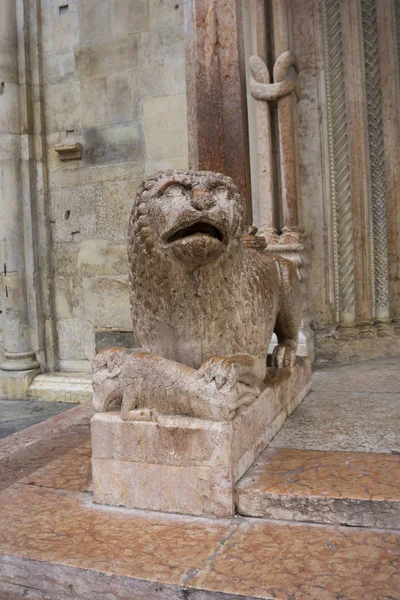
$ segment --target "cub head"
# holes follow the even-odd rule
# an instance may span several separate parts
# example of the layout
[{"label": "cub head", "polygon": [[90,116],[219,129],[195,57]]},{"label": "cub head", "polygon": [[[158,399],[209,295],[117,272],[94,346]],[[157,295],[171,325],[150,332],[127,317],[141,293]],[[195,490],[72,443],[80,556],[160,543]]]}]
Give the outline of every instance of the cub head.
[{"label": "cub head", "polygon": [[234,240],[243,234],[242,211],[238,190],[231,179],[221,174],[204,171],[170,171],[160,173],[148,179],[138,191],[132,211],[130,223],[131,243],[143,243],[149,253],[154,252],[168,255],[174,260],[190,268],[195,268],[215,261],[226,252]]}]

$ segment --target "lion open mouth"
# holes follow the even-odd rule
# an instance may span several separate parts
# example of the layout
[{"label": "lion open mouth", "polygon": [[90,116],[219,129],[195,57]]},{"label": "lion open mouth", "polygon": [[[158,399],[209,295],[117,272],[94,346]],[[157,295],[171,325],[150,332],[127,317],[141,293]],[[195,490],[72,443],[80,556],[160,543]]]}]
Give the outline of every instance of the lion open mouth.
[{"label": "lion open mouth", "polygon": [[222,233],[218,229],[218,228],[210,224],[202,222],[198,222],[190,226],[180,229],[168,238],[167,242],[172,243],[179,240],[193,236],[200,235],[205,235],[211,237],[220,241],[222,241],[223,237]]}]

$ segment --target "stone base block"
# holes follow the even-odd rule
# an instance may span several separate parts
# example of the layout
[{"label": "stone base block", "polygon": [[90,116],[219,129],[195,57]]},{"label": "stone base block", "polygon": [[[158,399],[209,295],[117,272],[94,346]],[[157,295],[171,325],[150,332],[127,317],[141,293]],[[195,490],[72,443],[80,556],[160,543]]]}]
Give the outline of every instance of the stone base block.
[{"label": "stone base block", "polygon": [[29,395],[29,388],[34,378],[40,374],[41,372],[40,368],[36,369],[19,371],[0,371],[0,399],[15,400],[27,400]]},{"label": "stone base block", "polygon": [[52,373],[43,373],[35,378],[29,389],[29,398],[42,401],[55,402],[80,403],[90,402],[93,394],[91,375],[83,372],[56,372]]},{"label": "stone base block", "polygon": [[139,421],[122,421],[118,411],[95,414],[91,421],[93,482],[94,498],[97,503],[123,506],[158,511],[218,517],[230,517],[234,515],[234,485],[261,453],[309,391],[311,383],[311,370],[309,359],[299,359],[293,370],[270,370],[266,382],[266,388],[254,403],[240,409],[233,420],[224,422],[208,421],[182,416],[159,416],[157,422]]}]

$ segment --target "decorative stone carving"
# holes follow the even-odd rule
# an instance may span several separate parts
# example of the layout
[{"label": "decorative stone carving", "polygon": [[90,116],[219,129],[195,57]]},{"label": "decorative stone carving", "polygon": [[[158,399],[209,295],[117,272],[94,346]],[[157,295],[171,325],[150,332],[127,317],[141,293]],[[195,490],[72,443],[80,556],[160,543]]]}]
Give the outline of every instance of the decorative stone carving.
[{"label": "decorative stone carving", "polygon": [[384,137],[382,107],[382,89],[380,67],[376,0],[361,0],[361,15],[363,35],[365,72],[365,90],[370,171],[369,191],[372,213],[375,303],[375,321],[389,321],[389,278],[387,208],[386,201],[387,196],[385,174]]},{"label": "decorative stone carving", "polygon": [[325,62],[326,66],[325,73],[327,104],[327,117],[329,148],[330,187],[333,223],[334,284],[337,309],[337,321],[348,326],[355,321],[355,295],[352,202],[350,180],[350,165],[348,135],[348,125],[344,70],[341,7],[341,0],[325,0],[322,4],[322,18]]},{"label": "decorative stone carving", "polygon": [[156,420],[159,414],[177,414],[212,420],[225,420],[233,418],[238,407],[253,402],[259,395],[265,378],[268,347],[274,330],[279,342],[272,355],[272,364],[279,368],[294,367],[302,306],[298,276],[292,263],[274,254],[247,248],[241,239],[245,234],[240,197],[231,179],[220,174],[210,172],[166,171],[148,179],[139,189],[132,211],[129,226],[129,258],[132,318],[134,338],[143,349],[130,350],[112,349],[99,354],[94,363],[94,406],[96,411],[106,412],[111,403],[122,402],[121,418],[128,420]]},{"label": "decorative stone carving", "polygon": [[[296,59],[292,52],[286,51],[276,59],[273,71],[274,83],[269,83],[269,78],[268,69],[263,60],[257,56],[251,56],[249,60],[249,64],[252,75],[250,82],[250,90],[253,97],[257,100],[270,101],[274,101],[285,96],[295,93],[298,100],[300,99],[300,88],[298,78],[298,71]],[[262,78],[268,81],[262,81]]]}]

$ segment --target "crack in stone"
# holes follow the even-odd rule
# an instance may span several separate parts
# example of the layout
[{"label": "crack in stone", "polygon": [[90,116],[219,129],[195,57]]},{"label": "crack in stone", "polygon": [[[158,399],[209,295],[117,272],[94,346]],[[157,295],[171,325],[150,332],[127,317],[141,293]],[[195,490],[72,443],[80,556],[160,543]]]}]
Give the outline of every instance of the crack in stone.
[{"label": "crack in stone", "polygon": [[206,558],[198,569],[189,570],[187,574],[183,577],[182,591],[189,591],[186,589],[191,581],[203,570],[209,566],[213,572],[214,571],[216,559],[217,559],[223,549],[232,537],[242,528],[250,526],[244,520],[238,519],[238,523],[234,524],[232,529],[226,536],[222,538],[215,552],[210,555]]}]

